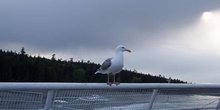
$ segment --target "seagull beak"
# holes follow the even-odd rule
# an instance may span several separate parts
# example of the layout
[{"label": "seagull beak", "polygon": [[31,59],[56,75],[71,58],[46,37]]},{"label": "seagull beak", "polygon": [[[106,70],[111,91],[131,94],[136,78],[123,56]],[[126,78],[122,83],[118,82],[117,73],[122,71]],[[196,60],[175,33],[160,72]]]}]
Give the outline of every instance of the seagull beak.
[{"label": "seagull beak", "polygon": [[128,49],[127,49],[124,50],[130,52],[132,51]]}]

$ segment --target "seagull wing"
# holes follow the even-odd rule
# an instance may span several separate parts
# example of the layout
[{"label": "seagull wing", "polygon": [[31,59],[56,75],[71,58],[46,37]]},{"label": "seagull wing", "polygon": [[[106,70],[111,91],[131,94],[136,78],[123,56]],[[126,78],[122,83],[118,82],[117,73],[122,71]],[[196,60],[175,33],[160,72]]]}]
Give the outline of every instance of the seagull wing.
[{"label": "seagull wing", "polygon": [[111,65],[112,63],[111,62],[112,58],[107,58],[109,59],[106,59],[103,63],[100,68],[103,70],[104,70],[108,69]]}]

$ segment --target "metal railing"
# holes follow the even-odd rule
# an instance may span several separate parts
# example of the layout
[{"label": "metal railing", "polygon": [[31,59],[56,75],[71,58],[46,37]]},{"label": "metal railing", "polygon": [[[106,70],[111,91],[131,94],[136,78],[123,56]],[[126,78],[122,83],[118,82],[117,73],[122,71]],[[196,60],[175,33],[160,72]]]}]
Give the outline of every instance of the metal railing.
[{"label": "metal railing", "polygon": [[123,83],[117,86],[110,86],[104,83],[0,83],[0,110],[61,110],[134,110],[183,110],[219,110],[220,102],[220,84],[188,84],[156,83]]}]

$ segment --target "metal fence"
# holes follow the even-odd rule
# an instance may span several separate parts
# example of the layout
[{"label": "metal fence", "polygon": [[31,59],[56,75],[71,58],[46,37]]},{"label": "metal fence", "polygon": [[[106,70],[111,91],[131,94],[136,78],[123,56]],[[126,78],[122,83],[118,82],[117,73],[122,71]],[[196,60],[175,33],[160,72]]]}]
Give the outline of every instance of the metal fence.
[{"label": "metal fence", "polygon": [[35,92],[23,91],[1,91],[0,94],[0,109],[7,110],[25,109],[40,109],[42,104],[43,97],[42,93]]},{"label": "metal fence", "polygon": [[219,98],[220,100],[220,84],[163,84],[159,83],[155,84],[145,83],[123,83],[117,86],[110,86],[103,83],[0,83],[0,110],[218,110],[220,105]]}]

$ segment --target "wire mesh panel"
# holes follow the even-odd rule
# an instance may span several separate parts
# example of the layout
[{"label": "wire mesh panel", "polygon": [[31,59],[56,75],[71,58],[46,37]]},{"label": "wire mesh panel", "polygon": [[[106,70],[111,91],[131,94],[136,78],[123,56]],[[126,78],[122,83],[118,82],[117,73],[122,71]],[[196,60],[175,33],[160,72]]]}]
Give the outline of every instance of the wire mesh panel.
[{"label": "wire mesh panel", "polygon": [[[217,110],[220,106],[220,84],[131,84],[129,83],[121,84],[118,86],[107,86],[106,84],[90,83],[0,83],[0,110],[65,110],[211,110],[215,109]],[[24,89],[28,91],[17,91],[20,90],[24,90]],[[30,92],[32,91],[38,91],[36,92]]]},{"label": "wire mesh panel", "polygon": [[211,110],[215,109],[219,101],[220,89],[160,89],[160,90],[158,93],[154,103],[153,110],[202,110]]},{"label": "wire mesh panel", "polygon": [[3,110],[37,110],[41,108],[42,108],[42,106],[43,94],[41,93],[36,92],[22,91],[0,91],[0,109]]},{"label": "wire mesh panel", "polygon": [[152,90],[153,89],[148,89],[150,90],[70,90],[56,91],[55,94],[53,104],[53,110],[135,110],[146,110],[149,101],[151,96]]},{"label": "wire mesh panel", "polygon": [[[55,94],[53,104],[53,110],[145,110],[148,108],[150,99],[152,96],[153,89],[137,90],[132,90],[126,89],[128,90],[68,90],[56,91]],[[211,110],[215,109],[218,104],[220,92],[220,89],[159,89],[159,91],[156,96],[155,101],[154,101],[152,110],[207,110]]]}]

